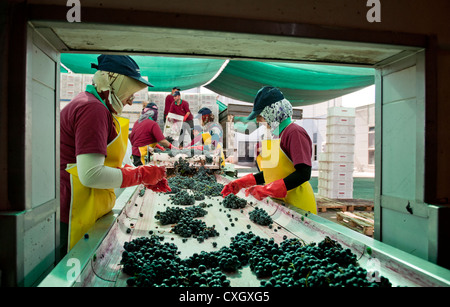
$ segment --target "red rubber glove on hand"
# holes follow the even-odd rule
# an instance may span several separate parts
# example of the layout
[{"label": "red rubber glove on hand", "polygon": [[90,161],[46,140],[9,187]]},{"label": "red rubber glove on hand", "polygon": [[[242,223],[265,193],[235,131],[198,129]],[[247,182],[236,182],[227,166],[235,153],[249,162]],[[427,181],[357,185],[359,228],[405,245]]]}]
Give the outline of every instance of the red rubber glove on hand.
[{"label": "red rubber glove on hand", "polygon": [[169,147],[170,150],[175,149],[175,150],[179,150],[182,148],[179,148],[175,146],[174,147],[171,143]]},{"label": "red rubber glove on hand", "polygon": [[161,180],[165,177],[165,167],[151,166],[146,165],[137,167],[133,167],[129,165],[126,165],[122,168],[121,168],[123,179],[122,183],[121,188],[128,187],[136,185],[143,184],[146,186],[153,186],[157,184]]},{"label": "red rubber glove on hand", "polygon": [[230,182],[226,185],[225,186],[221,192],[224,198],[225,197],[231,193],[236,194],[243,188],[251,187],[252,186],[256,185],[256,180],[253,174],[249,174]]},{"label": "red rubber glove on hand", "polygon": [[185,114],[183,120],[185,122],[189,116],[191,114]]},{"label": "red rubber glove on hand", "polygon": [[156,185],[146,185],[145,187],[155,192],[170,192],[172,191],[170,187],[166,178],[162,178]]},{"label": "red rubber glove on hand", "polygon": [[287,190],[283,179],[280,179],[273,182],[263,186],[253,186],[249,188],[245,191],[246,196],[249,196],[250,193],[253,196],[258,200],[262,200],[267,197],[280,198],[284,198],[287,194]]},{"label": "red rubber glove on hand", "polygon": [[158,144],[157,144],[154,146],[162,151],[165,151],[165,148]]}]

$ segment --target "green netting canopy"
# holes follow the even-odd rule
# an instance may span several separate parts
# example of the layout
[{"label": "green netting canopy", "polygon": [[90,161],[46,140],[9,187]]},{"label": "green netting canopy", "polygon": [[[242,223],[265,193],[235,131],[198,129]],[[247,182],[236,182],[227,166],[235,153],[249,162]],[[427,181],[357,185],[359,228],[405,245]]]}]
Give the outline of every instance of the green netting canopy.
[{"label": "green netting canopy", "polygon": [[[213,78],[226,60],[191,58],[166,57],[144,56],[132,56],[138,65],[142,76],[147,76],[149,81],[155,87],[148,87],[149,91],[166,92],[170,92],[174,86],[178,86],[182,90],[186,90],[204,85]],[[96,69],[91,68],[91,63],[97,63],[98,54],[70,54],[66,53],[61,55],[61,63],[75,73],[88,74],[94,74]]]},{"label": "green netting canopy", "polygon": [[345,95],[371,85],[374,83],[374,70],[370,68],[316,65],[308,64],[276,63],[248,61],[230,61],[223,71],[213,82],[205,87],[219,94],[242,101],[253,102],[257,92],[262,86],[269,85],[280,88],[286,98],[295,106],[302,106],[321,102]]},{"label": "green netting canopy", "polygon": [[[215,93],[238,100],[252,103],[257,92],[262,86],[268,85],[275,86],[281,89],[287,99],[295,106],[302,106],[322,102],[348,94],[374,84],[374,69],[368,68],[306,64],[245,61],[233,60],[229,61],[214,59],[145,56],[132,56],[139,66],[143,76],[147,76],[149,81],[155,86],[148,91],[168,92],[175,86],[179,86],[182,91],[197,87],[204,86]],[[91,68],[91,63],[97,63],[97,54],[61,54],[61,63],[74,73],[93,74],[96,70]]]}]

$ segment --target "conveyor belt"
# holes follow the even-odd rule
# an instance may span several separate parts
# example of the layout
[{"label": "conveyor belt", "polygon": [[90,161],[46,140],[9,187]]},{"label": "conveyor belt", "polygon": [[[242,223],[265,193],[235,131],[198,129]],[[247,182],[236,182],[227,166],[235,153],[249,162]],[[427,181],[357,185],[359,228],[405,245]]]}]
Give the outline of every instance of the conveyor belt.
[{"label": "conveyor belt", "polygon": [[213,156],[201,154],[189,156],[185,154],[179,154],[172,156],[168,154],[163,152],[164,153],[155,153],[150,156],[151,163],[160,166],[164,166],[167,168],[173,168],[175,163],[181,158],[189,162],[190,167],[198,167],[202,166],[208,169],[220,169],[220,156],[216,155]]},{"label": "conveyor belt", "polygon": [[[208,226],[215,225],[221,236],[209,238],[200,244],[195,238],[189,238],[185,244],[177,234],[170,233],[171,225],[161,225],[154,217],[158,210],[163,211],[167,206],[171,206],[168,194],[155,193],[147,189],[141,198],[138,187],[133,193],[127,192],[117,200],[124,202],[123,208],[99,220],[97,227],[91,231],[89,239],[80,241],[47,278],[42,282],[40,286],[105,286],[110,287],[125,286],[128,275],[121,272],[120,261],[124,243],[141,236],[149,236],[149,231],[164,237],[164,242],[175,243],[181,252],[180,258],[186,257],[196,252],[217,250],[222,246],[229,245],[231,237],[242,231],[251,231],[258,235],[269,238],[273,237],[276,242],[281,242],[283,236],[296,237],[308,243],[321,241],[327,236],[337,241],[345,248],[350,248],[357,255],[359,264],[363,267],[374,263],[378,265],[380,274],[388,278],[394,286],[450,286],[450,271],[350,230],[345,227],[295,208],[290,208],[270,200],[257,202],[252,198],[247,199],[254,203],[242,209],[225,209],[219,202],[221,197],[206,198],[204,201],[213,205],[207,208],[208,214],[202,218]],[[259,286],[259,282],[247,266],[238,273],[230,276],[231,286]],[[274,221],[272,229],[249,221],[248,214],[256,206],[265,209],[271,216]],[[68,265],[68,259],[80,259],[81,275],[71,282],[64,279],[73,267]],[[229,179],[217,175],[218,182],[226,183]],[[230,214],[236,226],[232,227],[226,214]],[[367,247],[372,249],[371,257],[366,253]],[[104,238],[97,233],[104,231]],[[212,242],[217,242],[217,247],[213,247]],[[247,229],[247,224],[251,224],[251,230]],[[110,228],[105,229],[111,220]],[[242,192],[237,196],[244,197]]]}]

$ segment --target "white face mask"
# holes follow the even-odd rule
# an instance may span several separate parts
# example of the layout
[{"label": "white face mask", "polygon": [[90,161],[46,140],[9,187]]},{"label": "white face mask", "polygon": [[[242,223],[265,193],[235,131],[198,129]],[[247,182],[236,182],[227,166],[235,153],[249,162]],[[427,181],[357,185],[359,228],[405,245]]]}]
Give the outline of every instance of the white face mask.
[{"label": "white face mask", "polygon": [[123,101],[127,100],[129,98],[135,93],[140,90],[144,89],[147,86],[141,82],[129,77],[115,73],[108,72],[104,71],[97,71],[94,75],[93,82],[98,92],[104,92],[109,91],[108,102],[110,103],[116,114],[120,115],[122,113],[124,105]]},{"label": "white face mask", "polygon": [[110,101],[113,108],[116,111],[117,115],[121,115],[123,110],[124,105],[123,105],[122,101],[118,98],[116,94],[113,92],[110,96]]}]

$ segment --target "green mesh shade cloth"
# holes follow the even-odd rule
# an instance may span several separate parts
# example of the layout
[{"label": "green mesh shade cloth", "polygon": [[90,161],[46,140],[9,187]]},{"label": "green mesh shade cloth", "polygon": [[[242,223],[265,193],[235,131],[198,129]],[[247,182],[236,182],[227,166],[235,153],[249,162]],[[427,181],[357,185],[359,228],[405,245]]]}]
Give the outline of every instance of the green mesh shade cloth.
[{"label": "green mesh shade cloth", "polygon": [[216,100],[216,102],[219,108],[219,113],[225,110],[226,108],[227,110],[227,105],[226,105],[220,101],[218,100]]},{"label": "green mesh shade cloth", "polygon": [[253,102],[257,92],[262,86],[269,85],[280,88],[286,98],[295,106],[302,106],[321,102],[342,96],[374,84],[374,70],[370,68],[365,68],[303,64],[279,63],[268,63],[248,61],[230,61],[218,77],[212,82],[205,87],[223,96],[225,96],[242,101]]},{"label": "green mesh shade cloth", "polygon": [[[302,106],[321,102],[342,96],[374,84],[374,69],[368,68],[288,63],[260,62],[231,60],[216,77],[226,60],[191,58],[143,56],[132,56],[141,69],[141,75],[147,76],[149,81],[155,86],[148,91],[165,92],[170,92],[174,86],[179,86],[182,91],[208,84],[204,87],[218,94],[238,100],[252,103],[257,92],[262,86],[267,85],[279,87],[290,102],[295,106]],[[61,63],[74,73],[93,74],[96,70],[91,68],[91,63],[97,63],[98,54],[74,54],[66,53],[61,55]],[[61,71],[66,71],[62,66]],[[215,80],[209,83],[216,76]]]},{"label": "green mesh shade cloth", "polygon": [[[180,87],[182,91],[201,86],[211,80],[220,69],[225,60],[190,58],[141,56],[132,56],[140,68],[142,76],[146,76],[155,87],[148,87],[149,91],[164,92],[170,92],[174,86]],[[94,74],[96,69],[91,68],[91,63],[97,63],[98,54],[75,54],[65,53],[61,55],[61,63],[73,72],[83,74]],[[60,71],[64,72],[65,70],[62,66]]]}]

